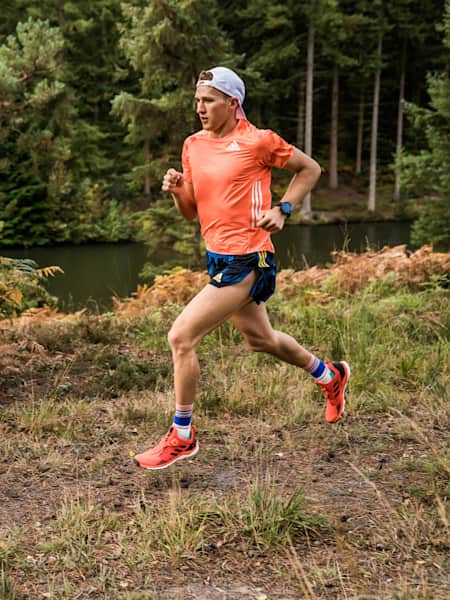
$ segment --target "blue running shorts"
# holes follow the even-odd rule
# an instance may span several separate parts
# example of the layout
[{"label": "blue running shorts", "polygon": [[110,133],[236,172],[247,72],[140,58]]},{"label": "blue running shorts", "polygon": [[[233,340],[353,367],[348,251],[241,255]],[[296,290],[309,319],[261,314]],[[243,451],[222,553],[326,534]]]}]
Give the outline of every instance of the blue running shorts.
[{"label": "blue running shorts", "polygon": [[209,283],[219,288],[235,284],[241,281],[253,271],[257,272],[258,276],[253,286],[250,291],[250,295],[257,304],[267,301],[274,292],[276,283],[276,268],[274,260],[274,253],[266,251],[255,252],[243,255],[227,255],[219,254],[207,251],[208,273],[211,279]]}]

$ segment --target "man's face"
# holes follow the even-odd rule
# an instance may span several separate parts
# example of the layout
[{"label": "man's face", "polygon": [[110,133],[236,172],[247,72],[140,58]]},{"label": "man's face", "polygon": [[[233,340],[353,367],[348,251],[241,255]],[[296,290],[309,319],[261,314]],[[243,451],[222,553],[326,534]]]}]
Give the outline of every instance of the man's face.
[{"label": "man's face", "polygon": [[197,89],[195,96],[195,101],[196,111],[202,124],[203,129],[212,132],[219,132],[228,121],[235,118],[237,103],[236,99],[228,97],[214,88],[204,85],[200,85]]}]

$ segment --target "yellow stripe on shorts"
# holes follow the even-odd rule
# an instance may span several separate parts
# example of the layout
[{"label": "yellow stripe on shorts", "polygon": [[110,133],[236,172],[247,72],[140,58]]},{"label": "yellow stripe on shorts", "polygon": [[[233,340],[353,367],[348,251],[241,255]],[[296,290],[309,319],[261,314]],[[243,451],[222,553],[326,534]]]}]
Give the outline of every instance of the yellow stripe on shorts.
[{"label": "yellow stripe on shorts", "polygon": [[267,267],[268,269],[269,265],[266,261],[267,253],[266,251],[257,252],[259,257],[258,267],[262,268]]}]

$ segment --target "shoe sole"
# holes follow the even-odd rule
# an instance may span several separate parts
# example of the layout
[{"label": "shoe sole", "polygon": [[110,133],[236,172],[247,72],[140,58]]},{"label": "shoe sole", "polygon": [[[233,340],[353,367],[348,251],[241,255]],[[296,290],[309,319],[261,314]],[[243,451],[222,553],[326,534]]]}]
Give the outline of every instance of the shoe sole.
[{"label": "shoe sole", "polygon": [[158,466],[150,467],[142,465],[135,459],[133,459],[135,464],[141,468],[148,470],[162,470],[171,466],[178,461],[184,459],[194,457],[198,453],[199,449],[198,441],[195,448],[191,453],[178,456],[173,460],[167,464]]},{"label": "shoe sole", "polygon": [[341,413],[338,417],[338,418],[332,421],[326,421],[329,423],[335,423],[337,422],[344,416],[346,399],[347,390],[351,373],[351,369],[349,365],[346,361],[340,361],[341,365],[345,365],[347,377],[347,380],[344,386],[343,396],[342,409]]}]

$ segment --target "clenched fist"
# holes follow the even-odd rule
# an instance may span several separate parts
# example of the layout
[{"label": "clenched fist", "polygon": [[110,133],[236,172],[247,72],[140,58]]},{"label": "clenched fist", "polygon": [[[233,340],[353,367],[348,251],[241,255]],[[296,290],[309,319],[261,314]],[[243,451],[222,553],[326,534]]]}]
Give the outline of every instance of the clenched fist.
[{"label": "clenched fist", "polygon": [[183,174],[179,172],[172,168],[170,168],[166,173],[163,178],[162,185],[162,190],[166,192],[174,193],[178,193],[182,190],[184,183]]}]

